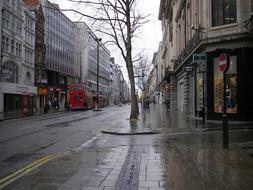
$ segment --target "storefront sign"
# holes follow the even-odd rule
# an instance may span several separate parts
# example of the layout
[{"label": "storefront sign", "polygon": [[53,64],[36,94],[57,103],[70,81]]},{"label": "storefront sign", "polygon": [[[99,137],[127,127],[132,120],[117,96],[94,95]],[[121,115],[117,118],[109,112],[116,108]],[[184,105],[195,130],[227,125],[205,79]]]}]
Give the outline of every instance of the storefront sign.
[{"label": "storefront sign", "polygon": [[39,88],[38,90],[38,94],[42,96],[46,96],[48,93],[48,89],[46,88]]},{"label": "storefront sign", "polygon": [[16,92],[20,92],[18,93],[22,92],[20,93],[28,92],[29,90],[29,88],[25,86],[16,86]]}]

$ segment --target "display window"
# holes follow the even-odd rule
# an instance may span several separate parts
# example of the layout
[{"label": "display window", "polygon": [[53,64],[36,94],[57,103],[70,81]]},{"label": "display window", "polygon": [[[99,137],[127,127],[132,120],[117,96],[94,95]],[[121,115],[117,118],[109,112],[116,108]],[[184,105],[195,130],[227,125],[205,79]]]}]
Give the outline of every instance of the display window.
[{"label": "display window", "polygon": [[[226,112],[229,113],[237,113],[237,57],[235,56],[230,56],[230,65],[225,77],[226,79]],[[214,58],[214,112],[219,113],[223,113],[223,74],[224,73],[219,70],[219,65],[218,58]]]},{"label": "display window", "polygon": [[197,73],[196,76],[196,87],[197,95],[196,100],[197,110],[200,111],[201,111],[204,105],[203,106],[203,101],[204,95],[203,97],[204,86],[204,82],[203,73]]}]

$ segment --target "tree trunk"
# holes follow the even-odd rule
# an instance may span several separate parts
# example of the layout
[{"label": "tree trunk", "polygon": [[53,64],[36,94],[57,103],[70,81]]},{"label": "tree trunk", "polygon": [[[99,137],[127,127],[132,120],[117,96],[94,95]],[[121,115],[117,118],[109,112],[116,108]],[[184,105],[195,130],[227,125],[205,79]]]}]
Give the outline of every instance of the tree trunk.
[{"label": "tree trunk", "polygon": [[128,58],[127,65],[128,63],[127,69],[128,67],[129,81],[130,79],[131,93],[131,108],[130,119],[138,119],[139,111],[138,105],[138,101],[136,95],[135,82],[134,77],[134,73],[132,65],[131,67],[132,63],[130,58],[130,61]]},{"label": "tree trunk", "polygon": [[131,89],[131,108],[130,119],[138,119],[139,111],[138,105],[138,101],[136,96],[135,83],[134,73],[132,59],[132,45],[131,41],[132,37],[132,32],[130,14],[130,4],[129,0],[126,0],[126,21],[127,31],[126,50],[126,64],[129,76],[130,83]]}]

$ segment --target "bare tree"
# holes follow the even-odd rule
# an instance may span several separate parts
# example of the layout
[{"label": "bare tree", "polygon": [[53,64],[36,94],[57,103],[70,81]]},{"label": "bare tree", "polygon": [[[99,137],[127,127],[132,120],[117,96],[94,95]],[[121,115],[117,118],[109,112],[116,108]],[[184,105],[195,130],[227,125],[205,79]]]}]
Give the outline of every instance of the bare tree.
[{"label": "bare tree", "polygon": [[147,16],[141,16],[138,12],[136,8],[136,0],[68,0],[74,2],[79,3],[79,5],[83,4],[84,6],[88,6],[92,7],[96,14],[90,15],[79,12],[75,10],[69,9],[69,11],[74,11],[80,14],[93,20],[93,29],[96,25],[96,31],[108,36],[111,39],[108,42],[118,47],[125,62],[128,73],[131,89],[131,108],[130,119],[137,119],[139,114],[138,102],[137,100],[135,84],[135,77],[133,66],[132,45],[132,41],[137,31],[141,26],[147,22]]},{"label": "bare tree", "polygon": [[136,82],[137,87],[141,90],[144,95],[147,92],[148,88],[148,83],[149,75],[151,67],[151,63],[148,60],[147,56],[141,56],[136,65],[134,66]]}]

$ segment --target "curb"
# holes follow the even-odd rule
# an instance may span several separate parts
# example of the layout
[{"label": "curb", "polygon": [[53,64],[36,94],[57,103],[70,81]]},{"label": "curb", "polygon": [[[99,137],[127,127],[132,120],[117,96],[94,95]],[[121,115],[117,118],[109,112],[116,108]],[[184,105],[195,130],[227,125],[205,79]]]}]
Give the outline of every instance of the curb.
[{"label": "curb", "polygon": [[101,132],[105,134],[119,135],[123,136],[124,135],[146,135],[155,134],[159,134],[162,132],[158,131],[154,131],[140,132],[118,132],[112,131],[102,130]]},{"label": "curb", "polygon": [[[237,126],[239,127],[235,126],[231,126],[231,127],[227,129],[232,130],[244,130],[248,129],[249,130],[253,130],[253,127],[251,126]],[[221,126],[219,127],[207,128],[203,128],[204,131],[219,131],[223,130],[223,127]]]},{"label": "curb", "polygon": [[61,110],[63,111],[59,111],[47,113],[39,114],[31,115],[23,117],[17,117],[9,118],[5,118],[1,120],[0,119],[0,123],[2,121],[8,121],[23,120],[28,120],[33,118],[37,118],[43,116],[41,117],[45,116],[45,117],[47,116],[60,115],[64,113],[66,113],[69,111],[67,110]]}]

